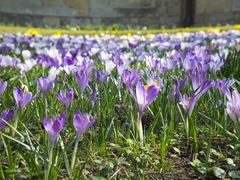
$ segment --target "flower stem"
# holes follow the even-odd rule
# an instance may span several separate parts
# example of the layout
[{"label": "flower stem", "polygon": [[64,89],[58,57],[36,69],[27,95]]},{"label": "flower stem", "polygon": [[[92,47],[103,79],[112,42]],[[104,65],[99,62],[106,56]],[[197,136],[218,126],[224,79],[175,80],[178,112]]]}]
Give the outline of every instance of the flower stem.
[{"label": "flower stem", "polygon": [[67,156],[67,154],[65,150],[64,144],[62,139],[60,135],[60,144],[63,151],[64,159],[67,171],[70,179],[72,179],[72,175],[70,170],[69,163]]},{"label": "flower stem", "polygon": [[46,95],[44,95],[45,105],[45,115],[47,118],[47,110],[48,104]]},{"label": "flower stem", "polygon": [[17,130],[19,118],[19,113],[20,111],[21,110],[17,109],[16,114],[16,118],[14,124],[14,128],[12,132],[12,137],[16,136],[15,135],[15,131]]},{"label": "flower stem", "polygon": [[138,112],[137,127],[138,127],[139,137],[140,143],[143,144],[143,134],[142,119],[142,113]]},{"label": "flower stem", "polygon": [[80,139],[78,136],[75,144],[74,149],[72,156],[71,165],[71,169],[73,172],[74,164],[75,166],[76,155],[78,147],[79,139]]},{"label": "flower stem", "polygon": [[48,180],[49,179],[49,175],[51,170],[52,164],[53,150],[53,146],[50,146],[49,160],[48,169],[46,175],[45,180]]},{"label": "flower stem", "polygon": [[189,116],[187,115],[185,119],[185,127],[187,139],[187,147],[189,144]]}]

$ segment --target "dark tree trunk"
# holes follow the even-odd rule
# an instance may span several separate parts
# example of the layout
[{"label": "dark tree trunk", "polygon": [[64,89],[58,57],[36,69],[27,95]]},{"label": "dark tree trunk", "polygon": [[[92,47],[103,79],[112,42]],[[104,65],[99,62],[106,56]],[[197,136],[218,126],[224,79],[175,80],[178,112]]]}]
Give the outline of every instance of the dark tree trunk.
[{"label": "dark tree trunk", "polygon": [[194,21],[195,9],[195,0],[182,0],[182,18],[181,22],[182,21],[181,25],[184,27],[186,27],[194,25]]}]

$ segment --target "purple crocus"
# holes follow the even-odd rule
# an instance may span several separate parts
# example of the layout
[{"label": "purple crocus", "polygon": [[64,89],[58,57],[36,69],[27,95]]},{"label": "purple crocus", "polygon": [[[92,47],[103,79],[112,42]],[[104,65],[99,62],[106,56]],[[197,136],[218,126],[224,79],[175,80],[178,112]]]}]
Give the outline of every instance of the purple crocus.
[{"label": "purple crocus", "polygon": [[77,139],[79,140],[82,134],[95,123],[96,119],[96,118],[95,114],[93,118],[90,122],[90,118],[88,114],[86,113],[82,115],[79,111],[75,113],[73,119],[73,124],[77,134]]},{"label": "purple crocus", "polygon": [[179,92],[179,102],[180,100],[179,104],[181,104],[185,112],[189,113],[191,116],[191,113],[196,103],[199,99],[201,97],[212,87],[214,86],[214,81],[210,81],[208,82],[202,82],[204,83],[200,85],[190,97],[189,97],[185,94],[182,96]]},{"label": "purple crocus", "polygon": [[133,97],[136,98],[133,90],[133,87],[139,82],[140,78],[140,77],[137,71],[133,70],[134,71],[124,70],[121,77],[122,77],[122,80]]},{"label": "purple crocus", "polygon": [[227,106],[226,108],[227,112],[230,117],[234,122],[236,125],[239,120],[240,122],[240,95],[238,91],[236,90],[234,90],[231,95],[232,96],[227,96],[228,100],[227,102]]},{"label": "purple crocus", "polygon": [[189,71],[188,75],[189,75],[192,85],[194,91],[197,91],[199,88],[200,87],[206,82],[206,72],[204,71],[198,71],[197,69],[194,71]]},{"label": "purple crocus", "polygon": [[66,119],[64,113],[62,113],[59,118],[51,117],[53,118],[47,119],[47,117],[44,117],[42,121],[42,124],[44,128],[48,134],[50,141],[50,145],[52,148],[55,142],[57,137],[62,129],[63,129],[65,122]]},{"label": "purple crocus", "polygon": [[94,89],[91,96],[91,104],[92,108],[93,108],[97,99],[97,93],[96,89]]},{"label": "purple crocus", "polygon": [[182,97],[181,93],[179,99],[180,100],[179,104],[182,105],[184,111],[189,113],[190,115],[197,101],[197,96],[194,94],[192,94],[189,98],[185,93]]},{"label": "purple crocus", "polygon": [[105,82],[107,79],[109,75],[104,73],[100,70],[96,70],[94,68],[92,72],[94,79],[95,79],[100,83]]},{"label": "purple crocus", "polygon": [[139,81],[136,86],[136,100],[138,104],[139,108],[139,113],[142,115],[144,111],[147,107],[148,106],[152,103],[154,99],[158,96],[159,88],[155,87],[155,85],[149,86],[147,85],[145,86]]},{"label": "purple crocus", "polygon": [[26,92],[25,94],[21,88],[15,88],[13,91],[14,98],[16,102],[17,108],[20,109],[18,108],[23,108],[34,99],[35,99],[36,96],[32,96],[32,93],[30,92]]},{"label": "purple crocus", "polygon": [[143,131],[142,122],[142,118],[144,111],[153,101],[158,95],[158,93],[160,89],[155,86],[156,85],[148,86],[149,85],[144,86],[141,82],[142,81],[139,81],[136,86],[136,95],[133,95],[134,98],[138,105],[138,116],[137,123],[139,135],[140,142],[142,143],[143,141]]},{"label": "purple crocus", "polygon": [[154,85],[156,88],[160,89],[164,86],[164,82],[158,77],[156,76],[153,76],[149,77],[149,79],[147,81],[148,88],[149,87]]},{"label": "purple crocus", "polygon": [[76,80],[81,92],[82,95],[84,91],[88,84],[89,80],[89,75],[86,71],[82,70],[80,72],[76,72]]},{"label": "purple crocus", "polygon": [[2,95],[2,94],[5,90],[7,87],[7,82],[0,81],[0,95]]},{"label": "purple crocus", "polygon": [[94,124],[96,120],[96,116],[94,115],[93,119],[90,121],[89,115],[86,113],[82,115],[80,112],[81,111],[79,111],[75,113],[73,119],[73,125],[75,129],[77,134],[77,138],[76,141],[72,155],[71,168],[73,170],[77,153],[78,144],[81,136],[82,136],[82,134],[86,132],[86,130],[90,128]]},{"label": "purple crocus", "polygon": [[230,87],[236,82],[233,80],[228,79],[224,79],[222,80],[215,80],[215,86],[214,86],[217,90],[218,88],[219,93],[223,95],[228,96],[232,93],[230,93]]},{"label": "purple crocus", "polygon": [[47,91],[52,88],[52,87],[54,83],[54,82],[53,80],[48,78],[49,77],[41,77],[37,79],[37,85],[45,95]]},{"label": "purple crocus", "polygon": [[56,94],[56,97],[60,103],[64,106],[69,107],[73,99],[73,96],[74,92],[72,88],[69,88],[67,93],[63,90],[61,90],[59,94]]},{"label": "purple crocus", "polygon": [[14,111],[12,110],[7,110],[9,109],[5,110],[4,110],[1,115],[0,118],[0,129],[2,129],[6,124],[6,122],[10,122],[9,121],[12,117],[14,113]]},{"label": "purple crocus", "polygon": [[173,86],[171,87],[169,91],[168,96],[170,100],[173,100],[174,97],[179,100],[181,95],[180,93],[180,89],[186,86],[187,82],[187,78],[185,77],[181,79],[176,78],[178,77],[172,76],[171,78],[174,82]]}]

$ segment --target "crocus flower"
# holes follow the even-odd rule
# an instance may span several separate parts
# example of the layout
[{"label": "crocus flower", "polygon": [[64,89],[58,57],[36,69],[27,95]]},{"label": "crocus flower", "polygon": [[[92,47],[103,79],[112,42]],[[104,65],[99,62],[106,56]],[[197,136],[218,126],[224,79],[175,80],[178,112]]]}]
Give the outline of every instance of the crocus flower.
[{"label": "crocus flower", "polygon": [[194,71],[189,71],[188,75],[189,75],[192,85],[194,91],[198,90],[202,85],[203,84],[206,82],[206,72],[200,71],[197,70],[197,69]]},{"label": "crocus flower", "polygon": [[217,90],[218,88],[219,93],[223,95],[227,96],[231,94],[230,91],[229,87],[230,88],[235,82],[236,81],[228,79],[225,79],[221,80],[215,80],[215,86],[214,86]]},{"label": "crocus flower", "polygon": [[180,99],[181,94],[180,93],[180,89],[186,86],[187,82],[187,78],[185,77],[179,80],[177,77],[173,76],[170,78],[174,81],[174,85],[170,88],[168,95],[169,99],[172,100],[173,100],[173,97],[176,97],[174,98]]},{"label": "crocus flower", "polygon": [[134,71],[124,70],[121,77],[122,79],[122,80],[133,97],[136,98],[135,95],[134,90],[133,92],[133,87],[139,82],[140,78],[140,77],[137,71]]},{"label": "crocus flower", "polygon": [[190,115],[197,101],[198,100],[196,95],[194,94],[193,94],[189,97],[185,94],[182,96],[180,93],[180,97],[179,101],[180,100],[179,104],[182,105],[184,111],[189,113]]},{"label": "crocus flower", "polygon": [[23,108],[34,99],[35,99],[36,96],[32,96],[32,93],[30,92],[26,92],[25,94],[21,88],[15,88],[13,91],[14,98],[16,102],[17,108],[20,109],[18,108]]},{"label": "crocus flower", "polygon": [[196,91],[197,96],[203,96],[209,89],[213,87],[215,83],[213,82],[215,81],[207,81],[209,82],[205,82],[200,86],[199,90]]},{"label": "crocus flower", "polygon": [[52,88],[52,87],[54,83],[55,82],[47,77],[41,77],[37,79],[37,85],[45,95],[47,91]]},{"label": "crocus flower", "polygon": [[141,143],[143,142],[143,131],[142,122],[142,118],[144,111],[153,101],[158,95],[158,93],[160,89],[155,86],[156,85],[148,86],[149,85],[144,86],[141,82],[142,81],[139,81],[136,86],[136,95],[133,95],[134,98],[138,105],[138,116],[137,125],[139,134],[139,138]]},{"label": "crocus flower", "polygon": [[92,71],[94,79],[95,79],[100,83],[101,83],[107,80],[107,79],[109,75],[108,75],[104,73],[100,70],[97,70],[93,69],[93,71]]},{"label": "crocus flower", "polygon": [[64,113],[62,113],[59,118],[51,117],[53,118],[47,119],[47,117],[44,117],[42,121],[42,124],[44,128],[48,134],[50,141],[51,148],[53,146],[55,142],[57,137],[62,129],[63,129],[64,125],[66,119]]},{"label": "crocus flower", "polygon": [[152,77],[154,76],[150,77],[147,81],[148,88],[149,87],[154,85],[156,88],[160,89],[164,86],[164,82],[158,77]]},{"label": "crocus flower", "polygon": [[97,99],[97,93],[96,89],[94,89],[91,96],[91,104],[92,108],[93,108]]},{"label": "crocus flower", "polygon": [[0,81],[0,95],[4,92],[7,86],[7,82]]},{"label": "crocus flower", "polygon": [[69,88],[67,93],[63,90],[61,90],[59,94],[56,94],[56,96],[59,102],[64,106],[69,107],[73,99],[73,96],[74,92],[72,88]]},{"label": "crocus flower", "polygon": [[82,94],[83,94],[84,91],[88,84],[89,80],[89,74],[83,70],[80,72],[76,72],[76,80]]},{"label": "crocus flower", "polygon": [[136,86],[136,100],[138,104],[139,108],[139,113],[142,114],[143,114],[144,110],[149,106],[158,95],[159,89],[153,85],[149,87],[148,85],[145,86],[139,81]]},{"label": "crocus flower", "polygon": [[231,95],[232,96],[227,96],[228,100],[227,102],[227,106],[226,108],[227,112],[230,117],[234,122],[236,124],[237,124],[237,120],[240,121],[240,95],[237,90],[234,90]]},{"label": "crocus flower", "polygon": [[105,61],[105,65],[106,71],[108,74],[111,74],[111,72],[116,66],[116,65],[113,61],[109,60],[107,61]]},{"label": "crocus flower", "polygon": [[77,135],[78,140],[84,132],[94,124],[96,120],[96,118],[95,114],[93,118],[90,122],[90,118],[88,114],[86,113],[82,115],[79,111],[75,113],[73,119],[73,124],[77,134]]},{"label": "crocus flower", "polygon": [[7,110],[3,111],[0,117],[0,129],[1,129],[6,125],[6,121],[7,123],[12,117],[14,113],[14,111],[12,110]]}]

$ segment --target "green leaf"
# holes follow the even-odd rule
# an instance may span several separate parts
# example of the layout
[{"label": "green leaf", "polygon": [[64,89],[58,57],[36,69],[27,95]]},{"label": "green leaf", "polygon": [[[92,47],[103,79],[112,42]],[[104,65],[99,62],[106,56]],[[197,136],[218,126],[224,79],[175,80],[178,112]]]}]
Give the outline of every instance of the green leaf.
[{"label": "green leaf", "polygon": [[107,179],[101,176],[90,176],[89,179],[92,180],[104,180]]},{"label": "green leaf", "polygon": [[98,164],[102,164],[100,160],[96,159],[93,161]]},{"label": "green leaf", "polygon": [[196,159],[194,161],[190,162],[191,165],[196,168],[199,167],[200,167],[201,163],[202,164],[200,160]]},{"label": "green leaf", "polygon": [[236,179],[240,179],[240,170],[236,171],[229,171],[228,174],[231,178]]},{"label": "green leaf", "polygon": [[214,167],[213,169],[214,175],[218,178],[225,178],[226,174],[225,170],[223,170],[223,169],[218,167]]}]

